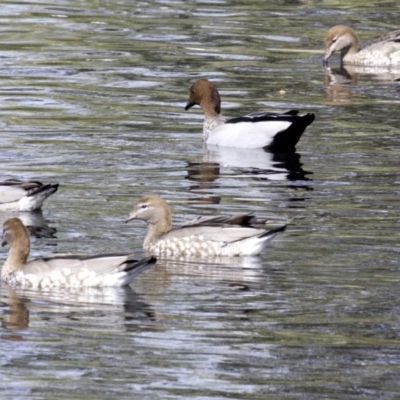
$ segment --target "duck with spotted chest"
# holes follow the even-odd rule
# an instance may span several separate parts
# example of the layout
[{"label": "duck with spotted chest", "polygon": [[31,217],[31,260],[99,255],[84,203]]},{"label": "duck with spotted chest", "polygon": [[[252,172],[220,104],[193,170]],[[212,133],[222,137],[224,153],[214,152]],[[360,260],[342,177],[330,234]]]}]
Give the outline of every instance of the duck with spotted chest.
[{"label": "duck with spotted chest", "polygon": [[146,270],[157,261],[155,257],[144,258],[140,260],[134,259],[132,254],[114,254],[89,256],[75,255],[57,256],[46,258],[40,258],[27,262],[30,251],[30,238],[27,229],[19,218],[13,217],[4,222],[3,230],[2,246],[10,245],[9,254],[1,270],[1,280],[13,286],[41,288],[53,288],[66,287],[70,288],[91,287],[108,287],[112,286],[119,287],[129,285],[137,275]]},{"label": "duck with spotted chest", "polygon": [[180,228],[172,229],[172,217],[171,210],[166,201],[156,195],[147,195],[139,199],[126,219],[125,223],[135,219],[145,221],[148,225],[148,230],[142,247],[150,254],[169,257],[183,257],[242,256],[252,256],[260,254],[275,235],[285,230],[286,225],[271,230],[261,229],[250,224],[256,217],[249,215],[230,217],[224,217],[218,216],[214,217],[200,218]]}]

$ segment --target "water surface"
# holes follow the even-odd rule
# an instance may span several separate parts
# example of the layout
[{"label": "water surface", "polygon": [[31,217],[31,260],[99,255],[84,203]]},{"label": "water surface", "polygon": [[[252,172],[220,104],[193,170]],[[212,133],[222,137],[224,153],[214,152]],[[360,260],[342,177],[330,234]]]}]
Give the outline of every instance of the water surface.
[{"label": "water surface", "polygon": [[[162,260],[127,289],[42,292],[1,287],[0,326],[0,388],[3,396],[16,399],[84,398],[209,399],[318,399],[399,398],[400,358],[398,284],[399,139],[398,135],[400,94],[397,71],[340,71],[336,56],[327,72],[321,65],[323,35],[334,23],[347,23],[357,30],[363,40],[397,28],[400,6],[395,2],[382,3],[290,1],[262,2],[104,1],[100,2],[71,0],[67,2],[9,1],[1,5],[0,96],[1,145],[0,160],[2,177],[58,181],[61,187],[35,219],[51,230],[33,237],[32,256],[69,252],[84,253],[134,251],[140,256],[145,227],[141,222],[122,224],[134,201],[144,193],[157,192],[171,203],[176,225],[200,215],[254,212],[279,223],[289,223],[287,231],[275,239],[262,258],[189,262]],[[316,121],[307,129],[294,154],[284,155],[204,148],[201,141],[202,115],[198,107],[184,112],[190,84],[201,76],[212,80],[220,90],[224,115],[232,117],[263,109],[282,110],[293,108],[316,113]]]}]

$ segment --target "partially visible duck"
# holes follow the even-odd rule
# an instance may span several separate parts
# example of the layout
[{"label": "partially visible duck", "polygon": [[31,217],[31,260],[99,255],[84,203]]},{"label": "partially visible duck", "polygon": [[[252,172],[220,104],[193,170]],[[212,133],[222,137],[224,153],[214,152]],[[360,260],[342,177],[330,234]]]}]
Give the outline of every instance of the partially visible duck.
[{"label": "partially visible duck", "polygon": [[248,256],[259,255],[266,246],[268,241],[272,239],[276,234],[285,230],[286,226],[270,230],[253,227],[250,223],[255,218],[252,216],[200,218],[180,228],[172,229],[172,217],[170,208],[164,199],[156,195],[146,195],[137,202],[125,222],[136,219],[145,221],[148,225],[148,231],[144,240],[143,249],[149,253],[162,256],[187,257],[232,256]]},{"label": "partially visible duck", "polygon": [[293,110],[284,113],[262,112],[255,112],[242,117],[226,120],[221,114],[221,102],[219,93],[217,89],[212,83],[205,79],[200,79],[191,86],[190,91],[189,100],[185,108],[186,111],[195,105],[199,105],[203,110],[205,118],[203,128],[203,139],[205,143],[218,146],[248,148],[264,148],[272,150],[293,150],[307,126],[311,124],[315,118],[314,114],[308,114],[301,116],[297,115],[299,111]]},{"label": "partially visible duck", "polygon": [[9,180],[0,181],[0,211],[5,211],[9,210],[16,211],[32,211],[40,209],[47,198],[58,190],[59,184],[54,184],[44,183],[37,181],[24,181],[13,179],[7,179]]},{"label": "partially visible duck", "polygon": [[324,64],[327,64],[329,59],[334,52],[341,51],[341,63],[346,64],[376,66],[389,66],[400,65],[400,30],[393,31],[383,36],[368,41],[360,50],[358,38],[354,30],[347,26],[343,25],[336,25],[329,30],[324,38],[325,48]]},{"label": "partially visible duck", "polygon": [[156,257],[144,258],[138,261],[128,254],[123,255],[111,254],[107,255],[77,256],[71,255],[46,258],[40,258],[27,262],[30,251],[30,239],[28,231],[19,218],[14,217],[7,220],[3,225],[3,231],[2,246],[10,245],[9,255],[1,270],[1,279],[12,286],[50,288],[56,287],[94,287],[125,286],[130,284],[137,275],[147,269],[156,262]]}]

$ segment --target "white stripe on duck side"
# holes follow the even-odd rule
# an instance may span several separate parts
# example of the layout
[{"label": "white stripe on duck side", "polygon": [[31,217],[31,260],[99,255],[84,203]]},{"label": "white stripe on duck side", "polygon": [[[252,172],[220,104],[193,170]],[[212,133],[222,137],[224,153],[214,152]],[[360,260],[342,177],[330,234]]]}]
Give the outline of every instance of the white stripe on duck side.
[{"label": "white stripe on duck side", "polygon": [[205,79],[200,79],[191,86],[190,91],[189,100],[185,108],[187,110],[195,105],[199,105],[204,112],[203,139],[205,143],[212,145],[230,147],[253,148],[264,148],[272,150],[293,150],[307,126],[311,124],[315,118],[314,114],[307,114],[299,117],[297,110],[292,110],[284,113],[264,112],[255,112],[242,117],[227,120],[221,114],[221,102],[219,92],[213,84]]},{"label": "white stripe on duck side", "polygon": [[276,234],[285,230],[286,226],[282,226],[271,230],[266,230],[261,223],[260,227],[251,225],[256,217],[249,215],[230,217],[223,217],[201,218],[180,228],[172,229],[172,220],[171,211],[167,203],[160,197],[156,195],[145,195],[134,206],[132,211],[127,218],[126,222],[136,219],[145,221],[148,225],[148,231],[143,244],[144,250],[152,254],[169,257],[196,257],[200,258],[214,256],[251,256],[258,255],[263,251],[267,244]]}]

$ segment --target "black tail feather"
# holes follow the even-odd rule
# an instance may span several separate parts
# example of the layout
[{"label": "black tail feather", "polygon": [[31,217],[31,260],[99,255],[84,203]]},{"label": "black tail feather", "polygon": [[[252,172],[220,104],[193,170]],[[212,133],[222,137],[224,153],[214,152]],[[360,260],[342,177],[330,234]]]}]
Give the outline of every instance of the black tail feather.
[{"label": "black tail feather", "polygon": [[27,195],[30,196],[37,195],[38,193],[47,192],[48,190],[49,194],[47,195],[50,195],[58,191],[59,184],[46,184],[37,188],[33,189],[30,190]]},{"label": "black tail feather", "polygon": [[278,227],[268,231],[264,233],[259,236],[260,238],[277,234],[277,233],[285,231],[287,225],[283,225],[285,226]]},{"label": "black tail feather", "polygon": [[136,270],[141,269],[139,270],[145,269],[156,263],[157,259],[156,257],[153,256],[149,257],[143,258],[139,260],[134,259],[130,259],[130,258],[125,261],[126,266],[123,270],[127,272],[131,270]]},{"label": "black tail feather", "polygon": [[310,125],[315,119],[315,115],[311,113],[300,116],[296,116],[294,121],[287,129],[281,132],[276,135],[273,141],[267,148],[269,150],[274,152],[283,151],[295,151],[295,147],[308,125]]}]

